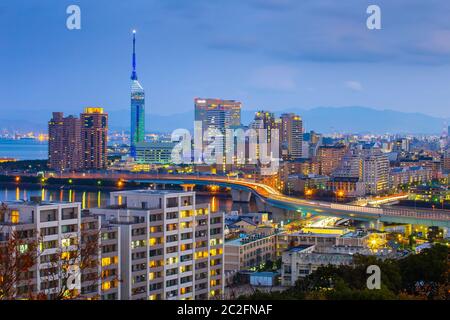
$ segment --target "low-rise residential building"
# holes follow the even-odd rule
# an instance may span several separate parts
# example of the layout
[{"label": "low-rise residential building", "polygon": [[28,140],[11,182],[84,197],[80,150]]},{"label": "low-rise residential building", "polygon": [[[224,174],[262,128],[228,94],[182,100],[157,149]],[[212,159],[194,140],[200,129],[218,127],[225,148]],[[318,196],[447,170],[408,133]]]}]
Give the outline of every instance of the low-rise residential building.
[{"label": "low-rise residential building", "polygon": [[336,246],[349,247],[358,247],[366,249],[376,249],[380,248],[384,246],[386,242],[386,233],[382,232],[372,232],[361,230],[353,231],[342,235],[336,239]]},{"label": "low-rise residential building", "polygon": [[225,271],[228,272],[246,270],[259,265],[269,260],[275,261],[276,257],[276,234],[252,234],[241,238],[239,238],[225,242],[224,248],[225,254]]},{"label": "low-rise residential building", "polygon": [[329,179],[329,177],[320,175],[311,174],[306,176],[300,174],[298,175],[290,175],[287,181],[286,189],[288,193],[307,193],[307,190],[313,190],[320,189],[324,190]]},{"label": "low-rise residential building", "polygon": [[341,194],[346,197],[359,197],[365,195],[365,186],[364,182],[362,182],[360,178],[356,177],[332,177],[326,184],[326,190],[332,192],[336,193]]},{"label": "low-rise residential building", "polygon": [[168,164],[172,163],[172,151],[176,144],[177,143],[171,142],[138,142],[135,147],[136,149],[136,163],[141,164]]},{"label": "low-rise residential building", "polygon": [[306,277],[316,270],[321,266],[332,265],[350,265],[353,260],[353,255],[343,253],[321,252],[315,252],[315,245],[306,245],[304,246],[300,246],[294,247],[289,250],[284,252],[282,256],[282,272],[281,281],[283,286],[293,286],[300,277]]},{"label": "low-rise residential building", "polygon": [[309,246],[314,245],[317,247],[330,247],[336,244],[336,239],[341,235],[338,233],[317,233],[305,232],[301,232],[287,233],[281,233],[277,235],[277,256],[281,256],[283,252],[291,248],[301,246]]},{"label": "low-rise residential building", "polygon": [[431,181],[433,178],[432,169],[425,168],[418,166],[407,166],[401,167],[391,168],[390,173],[390,188],[397,188],[403,185],[413,184],[418,183],[425,183]]}]

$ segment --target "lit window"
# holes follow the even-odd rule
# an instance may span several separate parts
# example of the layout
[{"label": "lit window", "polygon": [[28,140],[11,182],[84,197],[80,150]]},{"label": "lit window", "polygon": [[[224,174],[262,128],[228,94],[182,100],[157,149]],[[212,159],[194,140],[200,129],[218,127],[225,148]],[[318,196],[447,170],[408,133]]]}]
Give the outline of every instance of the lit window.
[{"label": "lit window", "polygon": [[111,258],[109,257],[105,257],[104,259],[103,257],[101,263],[103,267],[107,266],[111,264]]},{"label": "lit window", "polygon": [[68,260],[70,257],[70,253],[68,252],[62,252],[61,255],[61,259],[64,260]]},{"label": "lit window", "polygon": [[12,210],[11,213],[11,223],[19,223],[20,219],[20,215],[18,210]]},{"label": "lit window", "polygon": [[103,282],[102,285],[102,290],[105,291],[110,289],[111,287],[111,282],[109,281],[107,282]]}]

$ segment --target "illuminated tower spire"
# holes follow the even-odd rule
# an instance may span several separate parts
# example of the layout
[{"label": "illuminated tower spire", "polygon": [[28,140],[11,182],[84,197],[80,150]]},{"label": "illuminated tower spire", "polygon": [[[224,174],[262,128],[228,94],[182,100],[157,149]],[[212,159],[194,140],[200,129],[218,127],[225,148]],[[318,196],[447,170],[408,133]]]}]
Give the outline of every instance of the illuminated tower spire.
[{"label": "illuminated tower spire", "polygon": [[130,153],[131,156],[136,159],[136,145],[140,143],[145,141],[145,92],[138,80],[136,69],[136,53],[135,46],[136,42],[135,35],[137,31],[133,30],[133,47],[132,68],[133,68],[131,76],[131,116]]},{"label": "illuminated tower spire", "polygon": [[131,80],[137,80],[136,63],[136,52],[135,48],[136,38],[135,39],[136,30],[133,30],[133,51],[132,60],[132,64],[133,72],[132,70]]}]

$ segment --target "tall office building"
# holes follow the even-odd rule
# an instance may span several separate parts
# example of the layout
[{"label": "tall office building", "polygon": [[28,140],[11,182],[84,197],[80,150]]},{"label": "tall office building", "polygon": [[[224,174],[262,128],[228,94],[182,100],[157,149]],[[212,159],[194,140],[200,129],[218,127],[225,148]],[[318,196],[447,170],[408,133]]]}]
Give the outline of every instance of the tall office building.
[{"label": "tall office building", "polygon": [[222,295],[224,287],[223,234],[224,220],[222,212],[211,213],[208,204],[196,204],[195,191],[131,190],[110,193],[110,207],[90,210],[93,214],[103,216],[110,224],[119,227],[121,244],[121,276],[120,291],[122,300],[142,300],[207,299]]},{"label": "tall office building", "polygon": [[212,156],[214,150],[222,146],[222,153],[225,157],[226,153],[230,151],[231,146],[225,146],[226,139],[225,138],[226,130],[241,127],[241,103],[234,100],[210,99],[195,98],[194,102],[195,110],[195,121],[201,122],[202,130],[201,129],[202,148],[209,156],[205,156],[205,161],[213,161],[216,156]]},{"label": "tall office building", "polygon": [[241,126],[241,102],[233,100],[212,99],[194,98],[195,114],[195,121],[201,121],[202,123],[203,132],[207,130],[211,126],[215,128],[224,129],[232,128]]},{"label": "tall office building", "polygon": [[274,114],[270,112],[265,111],[261,110],[263,111],[256,111],[254,119],[250,126],[254,129],[266,129],[267,131],[267,141],[269,144],[272,140],[272,129],[274,129],[278,128]]},{"label": "tall office building", "polygon": [[107,165],[107,150],[108,128],[108,114],[104,112],[103,108],[89,107],[84,109],[84,113],[82,113],[80,117],[81,123],[81,130],[82,160],[84,169],[105,169]]},{"label": "tall office building", "polygon": [[80,169],[82,165],[81,156],[81,120],[73,116],[64,117],[63,112],[53,112],[53,117],[48,123],[48,132],[49,136],[48,151],[48,167],[56,171],[71,171]]},{"label": "tall office building", "polygon": [[256,157],[259,161],[258,165],[265,174],[269,175],[273,174],[271,166],[273,159],[279,159],[280,145],[280,136],[279,131],[281,124],[280,119],[276,119],[273,113],[261,110],[256,112],[253,122],[250,124],[250,128],[255,130],[257,135],[257,141],[256,145],[249,144],[249,148],[253,149],[256,153]]},{"label": "tall office building", "polygon": [[287,114],[282,114],[281,117],[280,139],[282,152],[281,154],[284,160],[293,160],[297,159],[302,158],[303,152],[303,125],[301,117],[292,113]]},{"label": "tall office building", "polygon": [[136,157],[136,144],[145,141],[145,92],[138,80],[136,69],[136,52],[135,48],[136,46],[135,31],[133,31],[133,42],[132,69],[131,81],[132,79],[131,88],[131,122],[130,151],[132,157]]}]

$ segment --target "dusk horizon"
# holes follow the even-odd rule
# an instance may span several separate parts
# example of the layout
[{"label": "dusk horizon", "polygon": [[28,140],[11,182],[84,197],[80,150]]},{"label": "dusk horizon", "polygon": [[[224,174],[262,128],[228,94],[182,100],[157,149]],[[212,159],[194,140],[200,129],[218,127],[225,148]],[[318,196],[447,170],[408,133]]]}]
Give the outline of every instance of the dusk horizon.
[{"label": "dusk horizon", "polygon": [[[276,111],[296,107],[307,109],[323,106],[357,106],[406,112],[418,112],[441,118],[449,118],[450,102],[444,97],[450,82],[446,74],[450,74],[450,50],[446,44],[450,39],[450,24],[435,1],[424,7],[417,1],[379,2],[386,9],[381,30],[369,31],[365,26],[364,13],[369,1],[352,1],[340,4],[328,1],[308,2],[257,0],[213,4],[205,1],[165,4],[158,1],[135,1],[129,6],[100,1],[77,1],[83,8],[81,30],[65,29],[65,1],[51,1],[30,5],[25,2],[13,5],[4,2],[0,7],[0,32],[5,48],[16,48],[2,52],[5,77],[0,77],[0,84],[9,93],[0,102],[0,108],[27,109],[45,109],[76,110],[91,105],[104,107],[110,111],[124,109],[128,104],[129,77],[131,70],[131,30],[137,29],[137,64],[140,81],[147,90],[148,100],[146,113],[168,115],[190,110],[194,97],[212,97],[239,100],[246,110],[270,109]],[[7,32],[6,25],[15,25],[16,33]],[[314,12],[314,19],[307,17]]]}]

